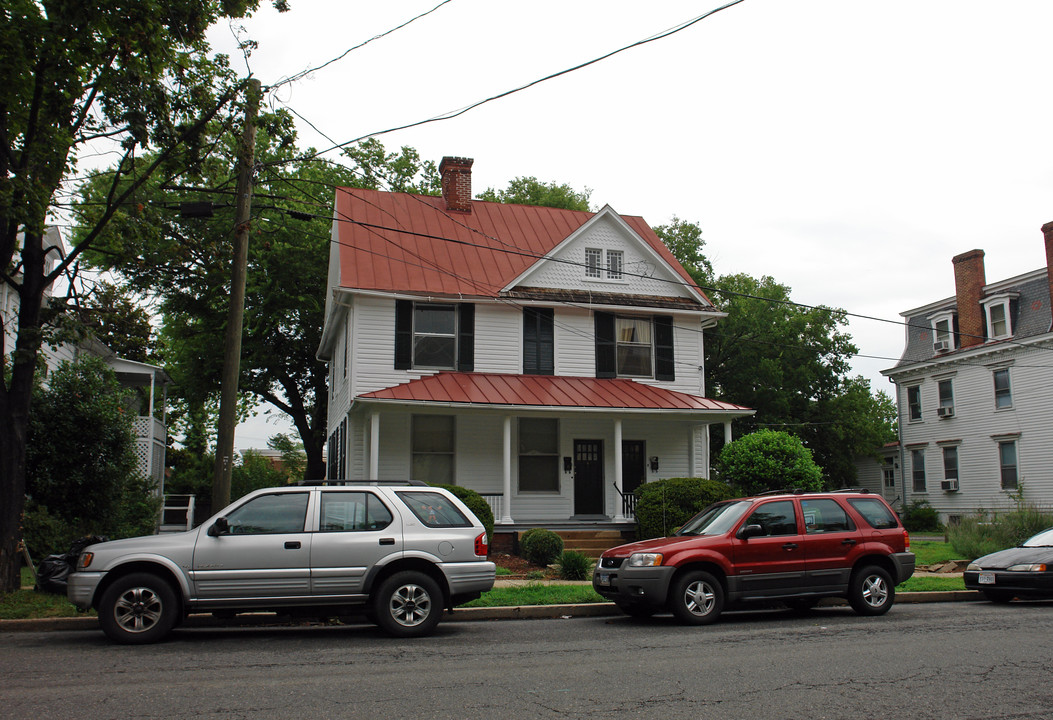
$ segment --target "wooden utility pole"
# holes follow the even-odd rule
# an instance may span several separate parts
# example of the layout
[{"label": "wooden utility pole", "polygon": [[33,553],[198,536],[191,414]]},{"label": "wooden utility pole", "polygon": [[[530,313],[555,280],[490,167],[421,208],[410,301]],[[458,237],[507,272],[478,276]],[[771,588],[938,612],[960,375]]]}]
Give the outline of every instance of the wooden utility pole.
[{"label": "wooden utility pole", "polygon": [[212,511],[218,511],[230,503],[230,497],[241,351],[252,190],[252,180],[256,134],[256,121],[262,93],[260,80],[250,79],[247,84],[245,117],[238,162],[236,209],[230,299],[224,349],[224,360],[221,379],[221,396],[212,497]]}]

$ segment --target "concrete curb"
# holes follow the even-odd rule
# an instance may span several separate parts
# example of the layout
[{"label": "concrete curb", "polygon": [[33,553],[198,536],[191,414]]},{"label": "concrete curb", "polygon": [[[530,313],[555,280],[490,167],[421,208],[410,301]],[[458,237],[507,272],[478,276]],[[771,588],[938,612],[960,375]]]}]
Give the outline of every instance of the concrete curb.
[{"label": "concrete curb", "polygon": [[[623,615],[613,603],[588,603],[555,605],[466,608],[459,608],[445,615],[443,622],[462,622],[508,620],[549,619],[616,616]],[[13,632],[44,632],[99,629],[96,617],[77,617],[28,619],[22,620],[0,620],[0,633]],[[220,621],[207,614],[192,614],[183,623],[183,627],[239,627],[272,624],[288,624],[287,620],[276,620],[271,614],[261,614],[258,618],[249,614],[239,616],[238,620],[231,622]],[[978,591],[956,591],[916,592],[897,593],[896,603],[923,603],[977,601],[983,600],[984,596]],[[844,606],[847,602],[839,598],[829,598],[821,602],[822,606]]]}]

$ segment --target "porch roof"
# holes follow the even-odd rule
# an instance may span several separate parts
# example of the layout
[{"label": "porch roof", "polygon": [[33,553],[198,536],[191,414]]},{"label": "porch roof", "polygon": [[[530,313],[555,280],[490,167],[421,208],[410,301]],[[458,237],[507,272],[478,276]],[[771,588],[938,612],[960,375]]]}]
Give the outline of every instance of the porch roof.
[{"label": "porch roof", "polygon": [[585,377],[548,376],[446,371],[359,396],[356,402],[432,405],[452,405],[546,409],[614,410],[632,412],[648,412],[715,413],[729,418],[751,415],[755,412],[746,407],[645,384],[628,379],[602,379]]}]

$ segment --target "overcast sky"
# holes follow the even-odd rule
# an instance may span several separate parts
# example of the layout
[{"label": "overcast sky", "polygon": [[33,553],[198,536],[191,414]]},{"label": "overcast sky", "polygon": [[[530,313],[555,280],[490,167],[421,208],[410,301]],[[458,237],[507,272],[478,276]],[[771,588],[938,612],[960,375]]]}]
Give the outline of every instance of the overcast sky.
[{"label": "overcast sky", "polygon": [[[719,274],[769,275],[792,288],[793,300],[896,321],[900,312],[953,295],[952,256],[976,248],[984,249],[989,283],[1045,266],[1040,226],[1053,218],[1053,95],[1051,88],[1053,3],[1048,0],[746,0],[672,35],[476,108],[457,118],[377,136],[391,150],[407,144],[437,163],[445,154],[472,157],[474,193],[524,175],[592,190],[591,203],[664,225],[675,215],[701,225],[707,254]],[[432,13],[267,96],[271,107],[289,107],[316,127],[300,121],[301,144],[321,148],[453,111],[655,35],[721,6],[716,2],[609,0],[513,3],[484,0],[450,0]],[[439,5],[440,0],[388,2],[291,0],[292,11],[279,15],[267,6],[243,24],[245,34],[260,44],[248,63],[265,87],[337,57],[346,50]],[[848,329],[862,353],[891,359],[856,359],[853,367],[878,389],[892,389],[878,371],[892,366],[903,348],[903,329],[895,325],[853,318]],[[238,448],[263,446],[271,431],[239,433]],[[233,31],[225,25],[211,33],[215,49],[230,49]]]}]

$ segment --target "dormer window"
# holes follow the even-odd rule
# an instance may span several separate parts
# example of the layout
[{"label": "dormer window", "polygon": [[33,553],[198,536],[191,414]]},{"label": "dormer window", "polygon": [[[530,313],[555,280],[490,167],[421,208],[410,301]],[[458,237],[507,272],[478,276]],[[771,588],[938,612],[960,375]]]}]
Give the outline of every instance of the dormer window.
[{"label": "dormer window", "polygon": [[947,352],[955,349],[955,317],[953,313],[949,312],[944,312],[932,316],[931,321],[934,342],[933,349],[935,353]]},{"label": "dormer window", "polygon": [[1008,293],[987,298],[983,302],[986,324],[986,335],[988,340],[996,340],[1010,338],[1013,333],[1011,313],[1011,301],[1013,297]]}]

